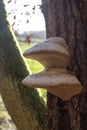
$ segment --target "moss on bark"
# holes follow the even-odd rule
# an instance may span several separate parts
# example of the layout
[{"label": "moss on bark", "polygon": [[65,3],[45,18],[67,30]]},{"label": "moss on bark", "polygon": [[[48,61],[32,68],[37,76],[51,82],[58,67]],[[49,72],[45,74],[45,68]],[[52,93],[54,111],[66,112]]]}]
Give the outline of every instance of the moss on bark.
[{"label": "moss on bark", "polygon": [[[25,119],[25,120],[28,124],[28,120],[25,115],[28,113],[32,113],[31,114],[31,118],[35,118],[34,120],[32,119],[32,121],[37,120],[38,124],[40,130],[44,129],[45,119],[45,105],[43,100],[39,95],[38,91],[36,89],[25,87],[27,86],[22,85],[22,83],[21,82],[24,77],[29,74],[29,71],[25,62],[22,56],[22,54],[18,46],[18,44],[15,37],[7,20],[6,12],[5,12],[4,8],[3,0],[0,0],[0,74],[0,82],[2,82],[2,76],[3,78],[3,83],[0,90],[6,106],[9,112],[12,116],[13,121],[14,119],[15,124],[18,124],[18,120],[16,122],[16,119],[13,113],[15,111],[10,111],[11,109],[9,108],[13,106],[13,104],[10,104],[8,105],[8,102],[10,103],[12,103],[12,101],[10,102],[10,99],[13,92],[14,94],[15,95],[17,92],[17,97],[19,97],[15,100],[15,96],[13,96],[12,100],[14,100],[15,110],[18,109],[15,101],[18,101],[20,107],[22,103],[23,111],[25,108],[25,112],[21,113],[22,114],[26,114],[24,115]],[[8,86],[8,83],[4,85],[4,81],[6,78],[7,76],[7,82],[10,82],[12,83],[11,86]],[[4,88],[8,88],[6,93]],[[3,96],[7,93],[8,97]],[[22,128],[18,128],[19,130],[23,130]],[[32,114],[35,113],[35,116],[33,115]],[[20,116],[20,112],[19,111],[19,116]],[[20,123],[24,123],[22,122],[20,121]],[[12,89],[12,91],[9,90]],[[20,127],[18,125],[16,126]],[[28,128],[25,129],[28,130]]]}]

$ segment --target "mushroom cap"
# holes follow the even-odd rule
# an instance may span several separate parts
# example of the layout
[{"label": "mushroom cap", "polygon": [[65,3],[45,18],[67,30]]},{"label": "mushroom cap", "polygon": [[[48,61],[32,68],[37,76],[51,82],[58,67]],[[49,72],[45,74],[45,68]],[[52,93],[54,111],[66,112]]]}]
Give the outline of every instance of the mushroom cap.
[{"label": "mushroom cap", "polygon": [[46,67],[44,68],[49,68],[53,66],[58,67],[64,67],[68,66],[70,59],[70,55],[67,50],[63,47],[57,44],[50,43],[46,43],[42,42],[44,43],[40,43],[25,51],[23,55],[28,58],[34,59],[38,61],[44,65]]},{"label": "mushroom cap", "polygon": [[68,46],[65,41],[64,38],[60,37],[52,37],[47,39],[43,42],[48,43],[55,43],[60,45],[66,49],[68,49]]},{"label": "mushroom cap", "polygon": [[56,96],[57,96],[64,100],[68,100],[69,99],[73,96],[80,93],[82,90],[82,86],[75,75],[68,74],[66,70],[62,69],[64,70],[60,69],[61,70],[57,69],[51,69],[53,70],[49,69],[51,70],[46,70],[42,72],[34,74],[31,75],[26,77],[26,78],[22,80],[22,83],[27,86],[33,87],[44,88],[48,90],[48,92],[49,92],[55,95]]}]

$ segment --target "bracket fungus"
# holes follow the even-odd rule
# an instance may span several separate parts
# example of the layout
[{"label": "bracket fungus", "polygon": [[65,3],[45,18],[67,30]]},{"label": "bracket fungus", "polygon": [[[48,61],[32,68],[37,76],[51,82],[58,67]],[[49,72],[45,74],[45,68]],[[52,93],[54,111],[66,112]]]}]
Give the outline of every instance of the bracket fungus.
[{"label": "bracket fungus", "polygon": [[44,65],[46,69],[52,67],[61,67],[59,68],[63,67],[67,67],[67,66],[69,62],[70,56],[67,50],[62,46],[58,44],[51,43],[47,43],[43,42],[44,43],[40,43],[29,49],[24,52],[24,56],[28,58],[34,59],[38,61],[43,64],[43,67]]},{"label": "bracket fungus", "polygon": [[75,75],[72,74],[67,71],[66,67],[68,66],[70,59],[70,55],[68,51],[68,47],[63,38],[55,37],[53,38],[49,38],[45,41],[36,45],[29,49],[24,52],[24,56],[28,58],[34,59],[38,61],[44,65],[45,66],[45,70],[41,72],[27,76],[26,78],[22,80],[22,83],[27,86],[37,88],[43,88],[47,89],[47,91],[58,97],[59,97],[63,100],[68,100],[73,96],[78,94],[81,93],[82,89],[82,85],[81,84]]}]

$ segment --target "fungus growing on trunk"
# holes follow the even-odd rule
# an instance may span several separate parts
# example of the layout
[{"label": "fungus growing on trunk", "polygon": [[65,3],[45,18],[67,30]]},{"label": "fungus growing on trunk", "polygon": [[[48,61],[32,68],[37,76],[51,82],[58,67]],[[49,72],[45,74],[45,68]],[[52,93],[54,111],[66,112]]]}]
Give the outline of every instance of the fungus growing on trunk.
[{"label": "fungus growing on trunk", "polygon": [[[27,86],[36,88],[43,88],[48,89],[46,90],[54,95],[59,97],[63,100],[68,100],[73,96],[78,94],[81,93],[82,89],[82,85],[81,84],[75,75],[72,74],[67,71],[66,67],[68,66],[70,59],[70,54],[69,54],[67,46],[64,39],[63,38],[53,37],[55,38],[50,38],[45,41],[46,42],[40,43],[29,49],[24,52],[24,56],[28,58],[34,59],[38,61],[44,65],[45,66],[45,70],[41,72],[34,74],[31,75],[26,77],[26,78],[22,80],[22,83],[26,85]],[[54,44],[55,43],[57,44]]]},{"label": "fungus growing on trunk", "polygon": [[70,55],[66,49],[62,46],[60,44],[48,43],[42,42],[44,43],[40,43],[29,49],[24,52],[24,56],[27,58],[35,59],[36,60],[43,64],[44,67],[45,65],[45,68],[56,67],[61,67],[59,68],[63,67],[67,67],[68,63],[69,65]]}]

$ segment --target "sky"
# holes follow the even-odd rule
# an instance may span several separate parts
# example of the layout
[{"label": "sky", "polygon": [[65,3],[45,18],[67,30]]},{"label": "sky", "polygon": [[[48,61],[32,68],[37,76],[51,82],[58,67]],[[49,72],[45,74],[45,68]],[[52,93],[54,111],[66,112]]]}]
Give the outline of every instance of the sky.
[{"label": "sky", "polygon": [[[13,0],[10,2],[9,2],[10,0],[4,0],[6,5],[6,9],[9,15],[8,14],[8,18],[11,24],[15,23],[13,27],[14,27],[14,29],[19,31],[21,33],[25,31],[36,31],[45,30],[45,23],[43,14],[41,13],[41,9],[40,11],[38,4],[39,5],[43,4],[41,2],[41,0]],[[26,16],[28,15],[24,15],[27,13],[26,12],[31,15]],[[34,8],[34,4],[35,6],[35,11],[31,8]],[[16,16],[16,19],[14,19],[14,16]],[[28,23],[26,22],[27,20],[28,22]],[[26,7],[23,6],[25,5]]]}]

